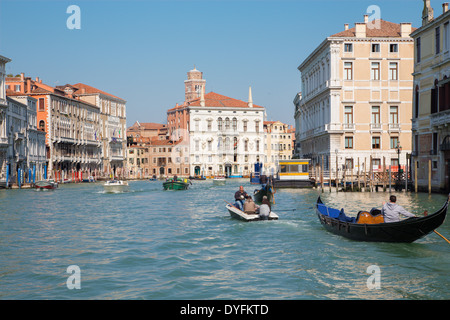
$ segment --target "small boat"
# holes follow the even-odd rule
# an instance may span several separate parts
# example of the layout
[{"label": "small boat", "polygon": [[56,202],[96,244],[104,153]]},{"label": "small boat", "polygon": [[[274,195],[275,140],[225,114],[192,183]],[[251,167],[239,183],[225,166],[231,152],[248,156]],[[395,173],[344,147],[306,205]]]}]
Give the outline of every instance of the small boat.
[{"label": "small boat", "polygon": [[53,180],[42,180],[35,183],[35,188],[39,190],[48,189],[48,190],[55,189],[58,187],[58,183]]},{"label": "small boat", "polygon": [[[228,203],[225,205],[229,212],[231,217],[239,220],[248,221],[246,222],[255,221],[261,221],[264,220],[260,218],[258,214],[248,214],[240,210],[234,206]],[[268,220],[278,220],[278,217],[279,218],[277,214],[271,211]]]},{"label": "small boat", "polygon": [[175,178],[174,179],[170,178],[163,183],[163,186],[164,190],[187,190],[191,182],[187,179],[182,180]]},{"label": "small boat", "polygon": [[129,185],[126,181],[118,180],[109,180],[103,185],[105,192],[109,192],[114,193],[124,192],[128,191],[129,187]]},{"label": "small boat", "polygon": [[444,222],[446,215],[449,202],[448,198],[442,208],[432,214],[422,217],[416,217],[410,218],[397,222],[385,223],[380,209],[372,209],[371,212],[363,211],[358,212],[357,218],[352,218],[345,216],[344,211],[328,207],[322,203],[320,196],[316,204],[316,212],[321,223],[327,231],[347,238],[352,240],[376,242],[402,242],[411,243],[423,237],[432,232]]},{"label": "small boat", "polygon": [[95,182],[95,180],[93,176],[89,176],[89,177],[82,180],[83,183],[88,183]]},{"label": "small boat", "polygon": [[254,201],[258,203],[261,203],[263,199],[264,196],[267,196],[268,201],[271,203],[273,203],[274,199],[274,195],[275,191],[273,186],[269,183],[267,184],[263,184],[261,188],[254,191]]},{"label": "small boat", "polygon": [[216,185],[224,185],[226,184],[226,180],[225,177],[221,176],[216,176],[213,180],[213,184]]}]

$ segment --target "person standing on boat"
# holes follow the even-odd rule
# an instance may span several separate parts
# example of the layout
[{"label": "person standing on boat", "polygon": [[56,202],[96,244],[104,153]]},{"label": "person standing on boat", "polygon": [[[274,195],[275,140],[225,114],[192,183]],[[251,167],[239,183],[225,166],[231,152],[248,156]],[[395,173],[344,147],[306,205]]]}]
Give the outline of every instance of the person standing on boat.
[{"label": "person standing on boat", "polygon": [[400,216],[401,215],[408,217],[415,217],[417,216],[413,214],[404,209],[403,207],[397,204],[396,203],[396,196],[392,195],[390,197],[390,202],[388,203],[383,203],[382,213],[384,217],[384,222],[386,223],[397,222],[401,221]]},{"label": "person standing on boat", "polygon": [[244,206],[244,202],[245,200],[248,196],[246,192],[244,191],[244,187],[242,186],[240,186],[238,191],[235,194],[235,204],[238,209],[242,211],[243,211]]},{"label": "person standing on boat", "polygon": [[265,220],[267,220],[269,217],[271,210],[270,202],[268,200],[267,196],[263,196],[262,204],[260,205],[259,210],[259,215],[260,219]]}]

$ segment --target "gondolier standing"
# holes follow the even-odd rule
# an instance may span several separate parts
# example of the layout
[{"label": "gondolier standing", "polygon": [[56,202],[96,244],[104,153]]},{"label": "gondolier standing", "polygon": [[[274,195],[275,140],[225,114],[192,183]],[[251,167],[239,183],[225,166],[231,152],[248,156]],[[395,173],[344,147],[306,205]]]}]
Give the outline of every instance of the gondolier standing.
[{"label": "gondolier standing", "polygon": [[383,203],[383,205],[382,210],[381,210],[384,217],[384,221],[385,223],[396,222],[401,221],[400,216],[401,215],[408,217],[415,217],[417,216],[413,214],[404,209],[403,207],[397,204],[396,203],[396,199],[397,200],[395,195],[391,195],[390,198],[390,202],[388,203]]}]

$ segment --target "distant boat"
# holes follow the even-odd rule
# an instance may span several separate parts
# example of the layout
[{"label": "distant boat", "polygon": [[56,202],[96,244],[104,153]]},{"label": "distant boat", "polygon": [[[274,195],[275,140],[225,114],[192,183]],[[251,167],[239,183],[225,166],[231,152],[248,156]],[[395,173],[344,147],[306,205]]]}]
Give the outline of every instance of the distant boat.
[{"label": "distant boat", "polygon": [[[234,206],[228,203],[227,202],[226,208],[227,208],[229,212],[231,217],[240,220],[249,222],[254,221],[260,221],[262,220],[259,216],[258,214],[248,214],[240,210]],[[273,212],[270,212],[270,214],[268,218],[268,220],[278,220],[278,217],[279,218],[277,214]]]},{"label": "distant boat", "polygon": [[89,176],[89,177],[82,180],[82,182],[86,183],[95,182],[95,180],[93,176]]},{"label": "distant boat", "polygon": [[35,188],[39,190],[47,189],[48,190],[55,189],[58,187],[58,183],[53,180],[42,180],[35,183]]},{"label": "distant boat", "polygon": [[221,176],[216,176],[213,180],[213,184],[216,185],[224,185],[226,184],[226,180],[225,177]]},{"label": "distant boat", "polygon": [[432,232],[444,222],[446,215],[449,202],[448,197],[443,207],[434,213],[423,217],[415,217],[396,222],[385,223],[382,215],[380,209],[374,209],[370,212],[360,211],[356,218],[349,217],[345,216],[343,210],[327,207],[319,197],[316,203],[316,211],[322,225],[330,232],[353,240],[375,242],[405,242],[409,243],[417,240]]},{"label": "distant boat", "polygon": [[118,180],[109,180],[103,185],[105,192],[109,192],[114,193],[124,192],[128,191],[129,187],[129,185],[126,181]]},{"label": "distant boat", "polygon": [[163,184],[164,191],[165,190],[187,190],[191,182],[187,179],[181,180],[177,178],[168,178]]}]

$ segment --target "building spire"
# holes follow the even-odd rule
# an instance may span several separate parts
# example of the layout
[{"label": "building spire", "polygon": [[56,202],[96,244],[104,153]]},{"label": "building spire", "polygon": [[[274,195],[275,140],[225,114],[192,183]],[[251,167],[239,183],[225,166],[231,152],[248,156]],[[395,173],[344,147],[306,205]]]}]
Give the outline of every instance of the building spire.
[{"label": "building spire", "polygon": [[253,106],[252,95],[251,86],[249,86],[249,92],[248,103],[248,107],[252,108]]}]

